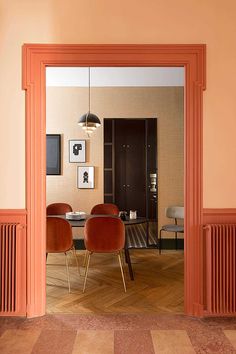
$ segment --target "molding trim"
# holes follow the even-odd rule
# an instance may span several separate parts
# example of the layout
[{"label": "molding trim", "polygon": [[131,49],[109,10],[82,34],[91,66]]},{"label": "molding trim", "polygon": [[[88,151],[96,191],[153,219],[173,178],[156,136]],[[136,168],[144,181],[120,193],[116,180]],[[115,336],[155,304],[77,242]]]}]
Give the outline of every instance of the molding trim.
[{"label": "molding trim", "polygon": [[216,209],[210,208],[204,208],[203,211],[203,223],[204,225],[214,223],[236,223],[236,208],[214,208]]},{"label": "molding trim", "polygon": [[24,209],[0,209],[0,223],[19,223],[24,226],[26,226],[27,220],[27,211]]},{"label": "molding trim", "polygon": [[28,215],[27,236],[27,316],[32,317],[44,315],[46,307],[46,270],[45,259],[46,237],[45,233],[46,227],[45,207],[46,203],[46,173],[45,169],[46,163],[46,145],[45,141],[46,127],[46,83],[45,72],[47,66],[171,66],[176,67],[180,66],[185,68],[185,144],[184,148],[185,184],[184,190],[185,200],[185,225],[186,235],[192,235],[185,238],[185,313],[189,315],[202,316],[203,292],[204,283],[203,274],[203,251],[202,218],[202,152],[203,148],[202,137],[202,131],[203,91],[206,86],[206,46],[202,44],[194,44],[140,45],[133,44],[121,45],[96,45],[24,44],[23,49],[23,87],[26,91],[26,197]]}]

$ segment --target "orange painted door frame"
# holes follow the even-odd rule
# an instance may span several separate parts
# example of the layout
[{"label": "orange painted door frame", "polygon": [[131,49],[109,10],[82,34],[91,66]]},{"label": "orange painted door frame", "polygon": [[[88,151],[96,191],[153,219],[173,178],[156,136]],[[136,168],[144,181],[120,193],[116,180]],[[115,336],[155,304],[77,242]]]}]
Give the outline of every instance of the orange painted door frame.
[{"label": "orange painted door frame", "polygon": [[26,92],[26,180],[27,236],[27,317],[34,317],[44,315],[46,308],[46,264],[45,260],[46,218],[46,82],[46,66],[53,66],[156,66],[185,67],[185,114],[184,171],[185,233],[185,277],[184,297],[185,301],[185,313],[189,315],[203,316],[203,308],[204,281],[203,272],[203,248],[202,225],[203,210],[202,203],[202,103],[206,80],[206,46],[201,44],[197,45],[74,45],[24,44],[23,49],[23,88]]}]

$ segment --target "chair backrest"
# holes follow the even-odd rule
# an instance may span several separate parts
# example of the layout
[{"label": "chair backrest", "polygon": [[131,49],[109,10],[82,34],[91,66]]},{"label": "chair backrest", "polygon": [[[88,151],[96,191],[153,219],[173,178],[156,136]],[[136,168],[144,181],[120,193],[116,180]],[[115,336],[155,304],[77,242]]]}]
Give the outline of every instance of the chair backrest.
[{"label": "chair backrest", "polygon": [[91,213],[93,215],[119,215],[119,211],[118,207],[114,204],[106,203],[102,204],[98,204],[96,205],[92,208]]},{"label": "chair backrest", "polygon": [[70,224],[67,220],[57,217],[49,217],[51,216],[47,217],[46,242],[46,253],[54,253],[65,252],[72,248],[73,243],[72,234],[72,229]]},{"label": "chair backrest", "polygon": [[87,250],[97,252],[112,252],[119,251],[124,248],[125,240],[125,227],[123,223],[120,218],[105,216],[103,217],[97,216],[89,218],[85,224],[84,236],[85,235],[84,239],[85,245]]},{"label": "chair backrest", "polygon": [[62,215],[66,213],[67,212],[72,212],[73,210],[71,206],[69,204],[65,203],[54,203],[49,205],[48,205],[46,209],[46,214],[49,215]]},{"label": "chair backrest", "polygon": [[170,206],[165,209],[166,217],[170,218],[179,219],[184,219],[184,207],[180,206]]}]

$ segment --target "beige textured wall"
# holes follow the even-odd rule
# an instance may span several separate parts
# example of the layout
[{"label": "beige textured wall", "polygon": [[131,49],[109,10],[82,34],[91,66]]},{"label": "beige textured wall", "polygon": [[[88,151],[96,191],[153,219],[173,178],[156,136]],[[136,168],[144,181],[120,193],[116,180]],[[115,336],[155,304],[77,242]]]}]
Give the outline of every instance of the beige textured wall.
[{"label": "beige textured wall", "polygon": [[[63,167],[61,176],[47,176],[47,203],[64,201],[72,205],[74,210],[82,210],[89,213],[93,205],[103,202],[103,127],[98,129],[89,141],[77,123],[79,118],[88,108],[88,93],[87,88],[47,87],[47,133],[63,134],[62,144]],[[183,129],[183,87],[164,87],[152,88],[143,87],[141,88],[92,88],[91,93],[92,100],[91,111],[98,114],[103,124],[103,118],[158,118],[158,182],[159,196],[158,200],[159,216],[159,226],[169,221],[165,219],[164,210],[167,205],[183,205],[183,173],[184,167],[183,146],[184,142]],[[68,139],[87,139],[87,159],[85,164],[68,163]],[[88,190],[78,189],[76,184],[77,170],[78,165],[90,165],[95,166],[95,189]]]},{"label": "beige textured wall", "polygon": [[235,161],[236,149],[235,137],[236,123],[236,107],[235,92],[236,70],[236,43],[235,39],[236,27],[235,15],[236,11],[236,0],[218,0],[148,0],[128,0],[111,1],[107,0],[72,0],[68,1],[60,0],[0,0],[0,51],[1,55],[0,76],[0,162],[1,169],[0,178],[0,208],[25,208],[25,104],[24,93],[21,88],[22,53],[21,48],[23,43],[122,43],[154,43],[158,44],[169,43],[207,43],[207,90],[204,95],[203,110],[204,117],[203,126],[203,158],[204,162],[203,177],[204,188],[203,195],[204,207],[213,208],[231,208],[236,207],[236,190],[235,185],[236,165]]}]

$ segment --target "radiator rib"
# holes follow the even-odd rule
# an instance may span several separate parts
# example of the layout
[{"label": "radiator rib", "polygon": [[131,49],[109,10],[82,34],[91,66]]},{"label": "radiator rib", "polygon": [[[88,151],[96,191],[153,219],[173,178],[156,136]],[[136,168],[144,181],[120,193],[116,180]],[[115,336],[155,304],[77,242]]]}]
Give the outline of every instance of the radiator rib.
[{"label": "radiator rib", "polygon": [[222,315],[235,315],[236,309],[236,272],[235,268],[236,264],[236,224],[210,224],[205,226],[207,230],[206,235],[206,310],[209,314]]},{"label": "radiator rib", "polygon": [[17,224],[0,224],[0,251],[1,263],[0,280],[1,289],[0,296],[0,312],[16,312],[16,246],[17,228]]}]

